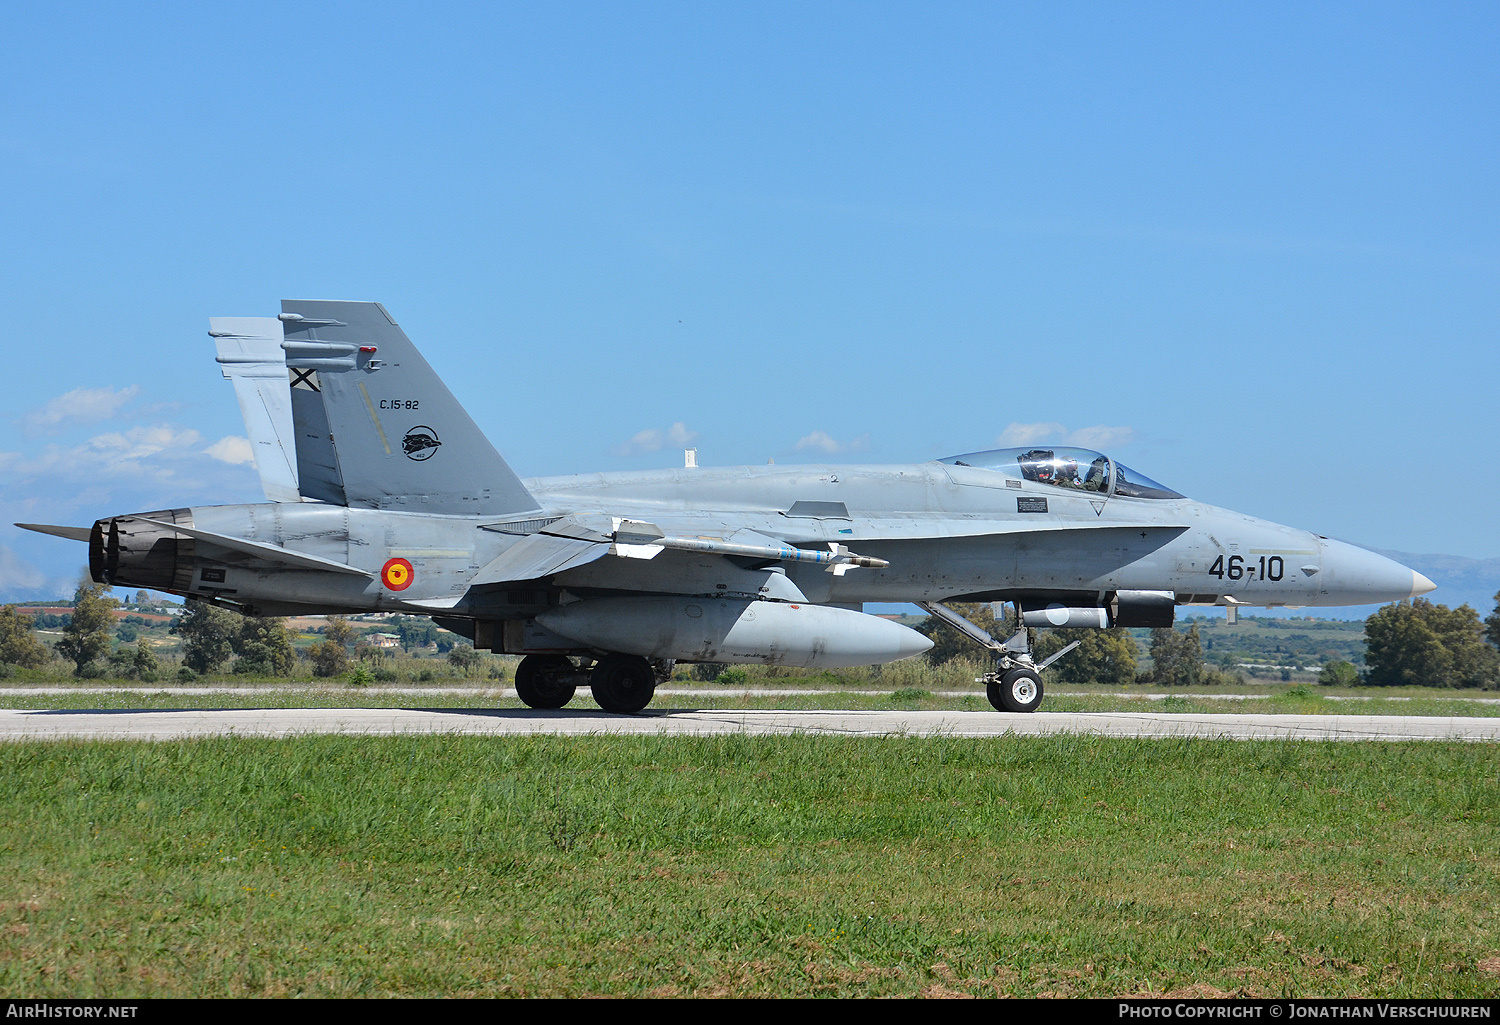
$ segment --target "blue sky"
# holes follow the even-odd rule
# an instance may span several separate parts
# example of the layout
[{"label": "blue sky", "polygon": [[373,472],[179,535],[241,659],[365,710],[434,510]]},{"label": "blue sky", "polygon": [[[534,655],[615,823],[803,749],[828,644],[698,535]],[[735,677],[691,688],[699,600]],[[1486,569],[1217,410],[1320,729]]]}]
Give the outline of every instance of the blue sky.
[{"label": "blue sky", "polygon": [[920,460],[1033,436],[1096,441],[1126,463],[1195,498],[1379,548],[1493,557],[1500,285],[1500,9],[1492,4],[318,5],[6,5],[0,11],[0,343],[9,377],[0,471],[0,598],[64,593],[83,563],[82,547],[9,528],[15,519],[82,524],[112,512],[260,499],[231,389],[212,362],[208,316],[273,316],[282,297],[376,299],[385,303],[522,476],[679,464],[685,440],[705,463]]}]

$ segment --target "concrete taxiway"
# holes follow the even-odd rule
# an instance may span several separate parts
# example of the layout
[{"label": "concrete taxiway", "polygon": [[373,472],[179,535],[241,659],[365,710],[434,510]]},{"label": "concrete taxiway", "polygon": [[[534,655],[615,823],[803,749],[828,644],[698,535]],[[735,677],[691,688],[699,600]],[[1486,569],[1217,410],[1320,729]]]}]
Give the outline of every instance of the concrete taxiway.
[{"label": "concrete taxiway", "polygon": [[1242,739],[1357,740],[1454,740],[1482,742],[1500,741],[1500,718],[1125,712],[1045,712],[1014,714],[986,711],[903,711],[650,709],[638,715],[613,715],[594,710],[366,708],[264,708],[260,709],[0,710],[0,740],[169,740],[204,736],[277,737],[317,734],[381,736],[404,734],[497,735],[536,734],[571,735],[767,735],[812,734],[866,736],[1033,736],[1065,733],[1157,738],[1184,737]]},{"label": "concrete taxiway", "polygon": [[[0,686],[0,697],[44,697],[81,694],[175,696],[247,695],[320,691],[328,687],[303,683],[247,686],[111,685],[78,686],[74,685]],[[656,698],[687,697],[743,698],[785,696],[811,696],[836,694],[890,698],[890,689],[769,688],[685,687],[657,687]],[[435,686],[371,685],[360,693],[410,697],[467,695],[477,703],[490,699],[518,697],[514,687],[465,685]],[[1176,699],[1235,702],[1267,699],[1273,692],[1269,689],[1260,693],[1169,692],[1117,692],[1106,696],[1149,702]],[[1486,698],[1444,690],[1421,698],[1383,694],[1351,695],[1317,694],[1323,700],[1337,702],[1440,700],[1485,705],[1500,704],[1500,698]],[[934,697],[984,699],[983,690],[933,690]],[[1048,690],[1048,696],[1100,696],[1100,692],[1081,691],[1057,688]]]}]

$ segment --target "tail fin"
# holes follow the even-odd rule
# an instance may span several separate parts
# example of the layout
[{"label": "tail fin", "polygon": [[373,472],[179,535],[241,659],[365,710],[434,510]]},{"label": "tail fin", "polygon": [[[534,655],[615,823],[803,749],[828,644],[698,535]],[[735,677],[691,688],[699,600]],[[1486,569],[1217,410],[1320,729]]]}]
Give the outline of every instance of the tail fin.
[{"label": "tail fin", "polygon": [[[329,438],[340,497],[327,499],[354,506],[443,513],[497,515],[538,510],[537,502],[382,306],[374,302],[282,301],[283,347],[290,375],[302,495],[324,497],[309,490],[308,468],[301,457],[305,436],[311,444]],[[327,489],[331,494],[335,479],[329,476]]]},{"label": "tail fin", "polygon": [[282,324],[273,318],[211,317],[209,334],[214,340],[223,375],[232,381],[246,427],[254,460],[266,497],[273,502],[298,502],[300,497],[284,354]]}]

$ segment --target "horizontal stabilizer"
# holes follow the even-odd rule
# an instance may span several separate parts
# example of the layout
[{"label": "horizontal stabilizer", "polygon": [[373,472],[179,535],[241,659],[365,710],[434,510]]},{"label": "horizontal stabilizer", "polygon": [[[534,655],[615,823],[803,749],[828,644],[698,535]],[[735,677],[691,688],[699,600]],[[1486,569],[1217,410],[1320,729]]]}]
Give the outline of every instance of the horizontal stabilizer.
[{"label": "horizontal stabilizer", "polygon": [[136,517],[139,521],[152,524],[201,541],[257,558],[303,569],[337,572],[359,576],[372,577],[372,573],[338,562],[302,553],[290,551],[279,546],[182,526],[143,517]]},{"label": "horizontal stabilizer", "polygon": [[78,527],[22,523],[15,523],[14,525],[23,529],[79,541],[87,543],[90,539],[91,527]]}]

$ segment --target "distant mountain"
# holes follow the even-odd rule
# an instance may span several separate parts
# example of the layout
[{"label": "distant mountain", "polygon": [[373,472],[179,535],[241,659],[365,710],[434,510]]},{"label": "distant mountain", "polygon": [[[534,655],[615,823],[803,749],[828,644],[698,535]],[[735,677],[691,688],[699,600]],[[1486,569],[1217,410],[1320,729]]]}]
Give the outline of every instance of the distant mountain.
[{"label": "distant mountain", "polygon": [[1496,607],[1495,596],[1500,590],[1500,558],[1481,559],[1439,554],[1420,554],[1371,549],[1422,573],[1438,585],[1436,590],[1425,596],[1430,601],[1453,608],[1466,603],[1478,612],[1481,618],[1489,616]]}]

